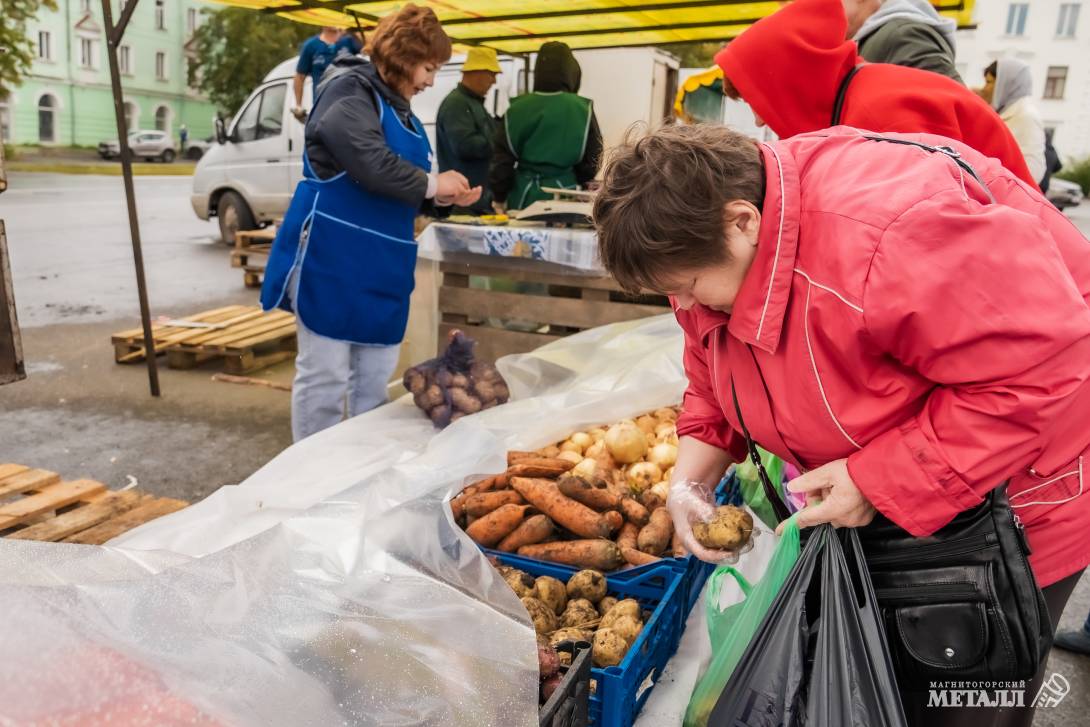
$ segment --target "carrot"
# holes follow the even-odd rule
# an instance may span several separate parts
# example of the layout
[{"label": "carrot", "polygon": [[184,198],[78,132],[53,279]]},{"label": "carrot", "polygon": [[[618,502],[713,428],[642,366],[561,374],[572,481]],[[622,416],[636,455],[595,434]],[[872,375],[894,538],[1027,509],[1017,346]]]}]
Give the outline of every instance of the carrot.
[{"label": "carrot", "polygon": [[574,467],[575,463],[559,458],[528,458],[509,466],[507,473],[509,476],[528,477],[532,478],[536,477],[553,478],[559,477]]},{"label": "carrot", "polygon": [[457,521],[461,520],[464,514],[464,504],[468,496],[464,491],[450,500],[450,506],[454,519]]},{"label": "carrot", "polygon": [[560,452],[559,446],[555,445],[549,445],[538,451],[537,455],[544,457],[552,458],[557,456]]},{"label": "carrot", "polygon": [[541,453],[532,451],[522,451],[512,450],[507,452],[507,461],[508,467],[526,459],[530,459],[539,458],[543,456]]},{"label": "carrot", "polygon": [[518,555],[602,571],[614,570],[625,563],[620,550],[614,542],[603,539],[587,539],[538,544],[520,547],[518,551]]},{"label": "carrot", "polygon": [[635,548],[621,548],[622,555],[627,563],[633,566],[637,566],[657,562],[662,559],[657,556],[645,553]]},{"label": "carrot", "polygon": [[636,548],[638,535],[640,528],[634,524],[626,521],[622,527],[616,541],[618,545],[622,550],[626,548]]},{"label": "carrot", "polygon": [[672,521],[668,512],[665,508],[660,508],[652,512],[648,524],[641,529],[637,538],[637,545],[639,550],[656,556],[662,554],[670,543],[673,532]]},{"label": "carrot", "polygon": [[530,507],[525,505],[505,504],[494,511],[478,519],[466,528],[467,534],[477,543],[486,547],[493,547],[505,537],[515,530],[523,521]]},{"label": "carrot", "polygon": [[486,492],[506,487],[510,483],[507,472],[485,478],[474,483],[462,491],[467,492],[472,488],[473,492],[469,494]]},{"label": "carrot", "polygon": [[465,512],[470,515],[481,517],[506,504],[525,504],[524,500],[518,493],[511,490],[494,491],[474,494],[465,499],[464,506]]},{"label": "carrot", "polygon": [[620,497],[608,485],[605,480],[597,476],[591,481],[570,473],[565,473],[558,481],[558,487],[563,494],[597,511],[612,510],[620,507]]},{"label": "carrot", "polygon": [[511,485],[528,502],[536,508],[550,517],[555,523],[584,538],[604,538],[610,534],[610,525],[600,514],[562,494],[559,490],[556,483],[549,480],[517,477],[511,477]]},{"label": "carrot", "polygon": [[621,499],[620,508],[626,519],[630,522],[641,527],[645,526],[650,520],[650,514],[644,506],[629,497],[626,497]]},{"label": "carrot", "polygon": [[665,506],[665,502],[654,492],[649,489],[642,492],[639,499],[642,505],[650,512],[652,512],[656,509]]},{"label": "carrot", "polygon": [[611,532],[616,532],[620,530],[625,523],[623,516],[618,512],[614,510],[610,510],[602,514],[609,525]]},{"label": "carrot", "polygon": [[688,556],[688,552],[682,543],[680,536],[675,530],[672,536],[671,546],[673,557],[680,558]]},{"label": "carrot", "polygon": [[528,518],[511,533],[500,542],[496,549],[506,552],[514,552],[524,546],[539,543],[553,534],[554,530],[553,522],[545,514],[538,514]]}]

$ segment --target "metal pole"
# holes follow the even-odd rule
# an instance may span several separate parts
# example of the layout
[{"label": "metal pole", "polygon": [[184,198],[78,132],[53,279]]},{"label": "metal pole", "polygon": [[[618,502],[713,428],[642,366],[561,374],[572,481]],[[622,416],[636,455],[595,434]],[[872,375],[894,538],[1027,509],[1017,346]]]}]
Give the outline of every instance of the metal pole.
[{"label": "metal pole", "polygon": [[106,27],[107,49],[119,145],[138,291],[146,361],[151,395],[155,397],[160,396],[155,344],[153,338],[135,196],[129,147],[127,139],[128,131],[123,106],[123,100],[117,51],[126,26],[138,0],[127,0],[120,22],[115,31],[112,15],[111,0],[102,0],[103,16]]}]

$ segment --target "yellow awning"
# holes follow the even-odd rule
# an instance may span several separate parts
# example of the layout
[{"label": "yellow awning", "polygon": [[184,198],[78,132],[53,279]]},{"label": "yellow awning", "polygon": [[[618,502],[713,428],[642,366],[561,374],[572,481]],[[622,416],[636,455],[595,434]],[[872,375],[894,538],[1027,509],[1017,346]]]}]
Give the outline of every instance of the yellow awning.
[{"label": "yellow awning", "polygon": [[[489,46],[502,52],[517,53],[536,51],[542,43],[551,40],[563,41],[573,48],[590,48],[656,45],[695,41],[725,41],[738,35],[759,19],[776,11],[784,2],[755,2],[741,0],[419,0],[417,4],[430,6],[436,13],[450,36],[460,44]],[[378,19],[404,5],[404,0],[357,1],[351,0],[213,0],[219,3],[274,13],[306,24],[350,27],[358,23],[365,28],[373,26]],[[971,24],[973,0],[931,0],[941,13],[955,19],[961,27]]]}]

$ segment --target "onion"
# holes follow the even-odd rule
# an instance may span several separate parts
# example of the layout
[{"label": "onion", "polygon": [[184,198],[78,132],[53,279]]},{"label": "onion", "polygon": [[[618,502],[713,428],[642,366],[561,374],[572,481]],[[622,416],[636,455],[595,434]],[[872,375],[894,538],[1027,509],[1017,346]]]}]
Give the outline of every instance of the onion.
[{"label": "onion", "polygon": [[637,493],[641,493],[645,490],[649,489],[653,484],[661,480],[662,476],[662,470],[656,465],[649,462],[638,462],[630,466],[627,471],[626,475],[630,488]]},{"label": "onion", "polygon": [[670,487],[669,486],[669,482],[664,480],[655,484],[651,488],[651,492],[657,496],[665,503],[667,500]]},{"label": "onion", "polygon": [[577,445],[584,451],[594,443],[594,439],[588,434],[584,432],[576,432],[570,436],[569,441]]},{"label": "onion", "polygon": [[588,457],[582,460],[571,470],[572,474],[587,480],[592,480],[597,472],[598,464],[596,460]]},{"label": "onion", "polygon": [[605,446],[604,441],[597,441],[586,449],[584,453],[585,457],[595,458],[605,450]]},{"label": "onion", "polygon": [[576,443],[570,440],[567,440],[560,444],[560,452],[573,452],[580,455],[583,455],[583,448]]},{"label": "onion", "polygon": [[586,433],[591,436],[594,442],[599,442],[603,440],[606,434],[606,430],[597,426],[596,428],[589,429]]},{"label": "onion", "polygon": [[655,445],[651,450],[648,456],[648,461],[655,464],[662,470],[668,469],[676,463],[678,450],[677,446],[672,444],[663,442]]},{"label": "onion", "polygon": [[676,410],[672,408],[661,408],[653,411],[653,416],[661,422],[676,421],[678,415]]},{"label": "onion", "polygon": [[655,427],[655,433],[656,439],[662,441],[671,434],[676,434],[676,424],[673,422],[664,422]]},{"label": "onion", "polygon": [[644,415],[639,417],[635,420],[635,424],[646,433],[654,433],[655,428],[659,423],[652,415]]},{"label": "onion", "polygon": [[622,464],[628,464],[639,461],[647,451],[647,442],[645,433],[635,425],[622,422],[612,426],[607,432],[604,440],[606,448],[613,459]]}]

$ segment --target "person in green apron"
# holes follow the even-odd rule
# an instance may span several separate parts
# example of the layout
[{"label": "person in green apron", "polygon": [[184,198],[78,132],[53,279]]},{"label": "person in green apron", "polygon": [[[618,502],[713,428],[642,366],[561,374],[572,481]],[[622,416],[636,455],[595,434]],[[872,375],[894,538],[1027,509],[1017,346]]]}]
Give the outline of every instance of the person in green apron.
[{"label": "person in green apron", "polygon": [[497,212],[522,209],[535,201],[552,198],[542,187],[577,188],[592,180],[598,171],[602,155],[602,137],[590,99],[577,95],[581,79],[581,69],[570,48],[562,42],[546,42],[539,51],[534,70],[534,91],[512,99],[502,124],[497,129],[489,181]]}]

